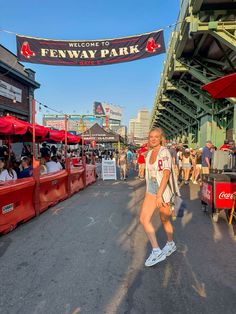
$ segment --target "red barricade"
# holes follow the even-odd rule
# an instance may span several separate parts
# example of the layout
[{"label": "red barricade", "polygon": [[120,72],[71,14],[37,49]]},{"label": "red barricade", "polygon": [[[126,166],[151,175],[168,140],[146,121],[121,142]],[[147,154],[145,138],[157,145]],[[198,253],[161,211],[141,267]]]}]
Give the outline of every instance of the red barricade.
[{"label": "red barricade", "polygon": [[0,185],[0,233],[5,234],[12,230],[16,227],[18,223],[27,221],[35,216],[35,210],[33,204],[33,194],[34,190],[35,182],[33,178],[26,178],[13,181],[9,181],[5,182]]},{"label": "red barricade", "polygon": [[87,186],[95,182],[96,180],[96,169],[95,165],[88,164],[87,166],[86,164],[86,186]]},{"label": "red barricade", "polygon": [[40,178],[39,189],[39,212],[41,213],[47,209],[48,207],[53,205],[67,198],[68,196],[67,186],[68,174],[65,170],[64,170],[56,172],[41,176]]},{"label": "red barricade", "polygon": [[83,167],[79,167],[76,169],[71,169],[70,174],[70,193],[73,194],[84,188],[84,184],[83,179],[84,168]]}]

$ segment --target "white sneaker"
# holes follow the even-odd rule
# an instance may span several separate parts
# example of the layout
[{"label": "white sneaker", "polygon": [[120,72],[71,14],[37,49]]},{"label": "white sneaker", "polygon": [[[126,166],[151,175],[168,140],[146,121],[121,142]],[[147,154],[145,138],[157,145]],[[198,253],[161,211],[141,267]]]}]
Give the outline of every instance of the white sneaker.
[{"label": "white sneaker", "polygon": [[198,184],[198,182],[197,181],[193,181],[193,184]]},{"label": "white sneaker", "polygon": [[173,240],[172,242],[167,242],[163,249],[162,250],[166,256],[170,256],[172,253],[176,251],[176,249],[177,249],[175,244]]},{"label": "white sneaker", "polygon": [[166,256],[163,251],[158,252],[160,253],[155,253],[152,251],[150,255],[146,261],[145,262],[145,266],[149,267],[152,266],[153,266],[158,263],[166,259]]}]

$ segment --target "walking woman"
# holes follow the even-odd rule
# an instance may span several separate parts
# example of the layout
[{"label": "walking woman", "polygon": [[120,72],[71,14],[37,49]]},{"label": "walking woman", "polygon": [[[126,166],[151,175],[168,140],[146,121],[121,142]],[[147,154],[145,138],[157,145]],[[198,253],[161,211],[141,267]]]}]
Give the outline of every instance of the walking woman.
[{"label": "walking woman", "polygon": [[[146,178],[147,188],[144,201],[140,213],[140,222],[143,226],[152,247],[152,251],[145,263],[145,266],[150,267],[164,260],[176,250],[176,246],[173,240],[173,228],[170,219],[172,211],[171,210],[171,201],[173,196],[173,192],[169,185],[169,181],[171,173],[172,165],[171,156],[169,150],[163,146],[165,139],[164,134],[161,128],[157,128],[150,131],[149,136],[149,145],[152,149],[149,152],[146,159]],[[163,226],[167,237],[167,242],[164,248],[161,250],[158,244],[154,227],[151,221],[153,215],[156,209],[159,209],[160,217]]]},{"label": "walking woman", "polygon": [[182,159],[182,166],[184,174],[184,183],[186,184],[190,183],[189,182],[190,171],[192,167],[191,162],[190,153],[190,149],[186,148],[183,154]]}]

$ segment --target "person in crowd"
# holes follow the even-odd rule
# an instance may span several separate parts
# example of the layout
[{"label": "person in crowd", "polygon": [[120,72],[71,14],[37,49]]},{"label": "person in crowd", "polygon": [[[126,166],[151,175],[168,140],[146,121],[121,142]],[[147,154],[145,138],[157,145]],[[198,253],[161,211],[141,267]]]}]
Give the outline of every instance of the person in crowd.
[{"label": "person in crowd", "polygon": [[50,157],[50,150],[49,146],[45,143],[43,143],[41,148],[40,151],[41,157],[46,158],[46,159]]},{"label": "person in crowd", "polygon": [[31,148],[31,147],[28,143],[28,145],[24,143],[23,144],[23,149],[22,147],[21,157],[25,157],[23,156],[30,158],[32,157]]},{"label": "person in crowd", "polygon": [[120,169],[120,179],[122,180],[126,180],[127,174],[127,155],[124,149],[123,148],[120,152],[119,156],[118,157],[117,164]]},{"label": "person in crowd", "polygon": [[6,158],[8,155],[8,147],[5,145],[1,146],[0,147],[0,157]]},{"label": "person in crowd", "polygon": [[177,147],[175,142],[172,142],[172,143],[169,150],[170,150],[170,152],[172,160],[173,167],[176,175],[178,177],[179,174],[177,162]]},{"label": "person in crowd", "polygon": [[[152,248],[152,252],[145,262],[145,266],[150,267],[164,260],[176,250],[176,246],[173,240],[173,227],[170,220],[171,214],[172,213],[170,204],[172,200],[173,194],[169,184],[172,166],[172,159],[169,151],[165,146],[165,137],[162,129],[157,128],[150,131],[148,139],[149,139],[149,145],[151,149],[148,154],[146,160],[146,181],[147,187],[144,201],[141,208],[140,217],[140,221],[151,244]],[[157,241],[155,230],[151,220],[154,213],[157,208],[159,209],[160,217],[163,226],[167,237],[167,242],[163,249],[161,250]]]},{"label": "person in crowd", "polygon": [[180,183],[183,179],[183,171],[182,164],[183,150],[182,143],[180,143],[179,145],[178,143],[177,152],[177,159],[178,175],[178,180]]},{"label": "person in crowd", "polygon": [[202,148],[199,148],[196,153],[196,166],[195,181],[197,183],[199,177],[201,178],[202,161]]},{"label": "person in crowd", "polygon": [[58,154],[57,157],[57,162],[61,164],[62,169],[65,169],[65,161],[66,160],[62,159],[62,155],[60,154]]},{"label": "person in crowd", "polygon": [[224,142],[224,143],[219,149],[219,150],[226,151],[230,151],[230,148],[229,141],[227,138]]},{"label": "person in crowd", "polygon": [[137,160],[138,164],[138,177],[142,180],[144,180],[145,176],[145,152],[140,152],[139,151]]},{"label": "person in crowd", "polygon": [[61,165],[58,161],[57,156],[52,156],[51,159],[51,161],[50,159],[47,163],[46,161],[47,172],[50,173],[59,171],[63,169]]},{"label": "person in crowd", "polygon": [[191,180],[194,183],[192,184],[197,184],[196,177],[196,163],[197,159],[196,150],[192,149],[190,149],[190,159],[192,167]]},{"label": "person in crowd", "polygon": [[24,178],[31,177],[33,174],[33,170],[31,166],[31,159],[29,157],[25,156],[21,158],[21,166],[20,164],[21,171],[19,173],[18,177],[19,179]]},{"label": "person in crowd", "polygon": [[0,158],[0,182],[10,181],[11,180],[15,180],[17,179],[17,175],[15,171],[12,167],[10,160],[7,160],[6,162],[5,158],[1,157]]},{"label": "person in crowd", "polygon": [[53,144],[50,148],[50,151],[52,156],[56,156],[57,154],[57,147],[54,145]]},{"label": "person in crowd", "polygon": [[187,184],[189,183],[189,179],[191,167],[192,167],[191,164],[190,153],[190,149],[188,148],[186,148],[183,153],[182,158],[182,165],[184,176],[184,183]]},{"label": "person in crowd", "polygon": [[46,162],[46,159],[42,157],[40,159],[40,175],[41,175],[47,174],[48,170],[47,172]]},{"label": "person in crowd", "polygon": [[128,170],[130,170],[132,165],[133,155],[133,154],[130,149],[131,148],[127,148],[126,151],[127,160]]},{"label": "person in crowd", "polygon": [[133,150],[132,155],[133,153],[132,162],[134,171],[137,171],[137,154],[135,150]]},{"label": "person in crowd", "polygon": [[209,174],[210,172],[211,163],[212,155],[211,149],[212,147],[212,143],[211,141],[207,141],[202,151],[202,175],[205,176]]}]

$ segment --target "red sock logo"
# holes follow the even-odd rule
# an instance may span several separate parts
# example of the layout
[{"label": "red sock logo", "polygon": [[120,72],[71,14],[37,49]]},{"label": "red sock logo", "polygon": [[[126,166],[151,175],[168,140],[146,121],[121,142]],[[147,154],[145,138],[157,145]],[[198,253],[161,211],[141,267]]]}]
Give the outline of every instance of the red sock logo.
[{"label": "red sock logo", "polygon": [[35,56],[35,54],[30,48],[29,43],[25,41],[26,42],[23,42],[21,49],[21,53],[25,58],[29,58],[33,56]]},{"label": "red sock logo", "polygon": [[146,47],[146,49],[145,49],[147,52],[154,53],[156,50],[157,49],[161,47],[161,45],[159,44],[155,44],[155,41],[153,37],[150,37],[148,40]]}]

